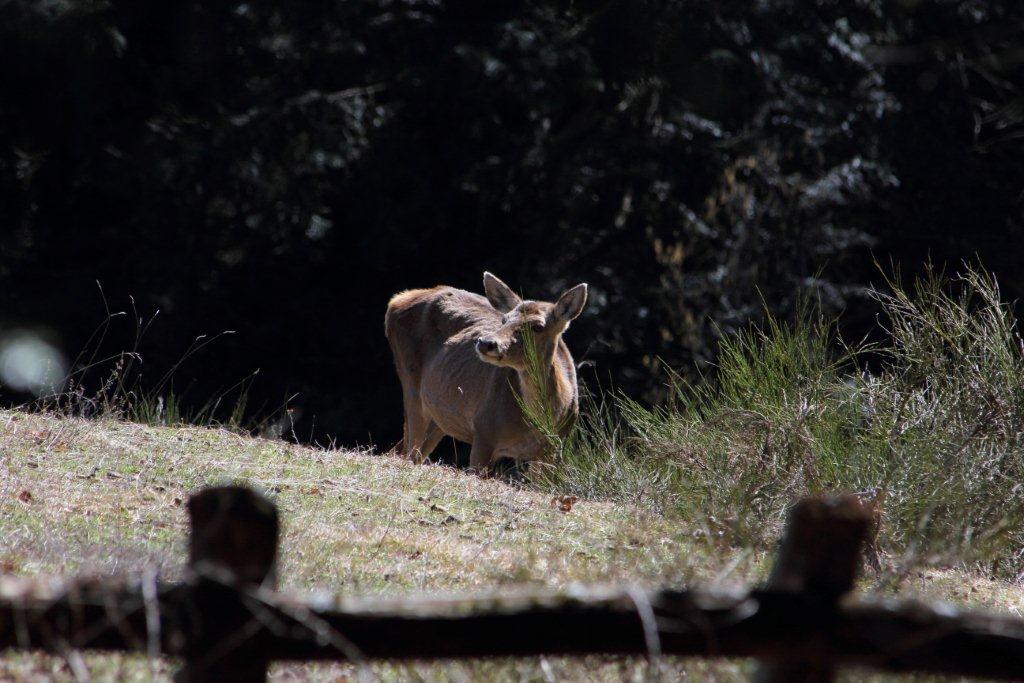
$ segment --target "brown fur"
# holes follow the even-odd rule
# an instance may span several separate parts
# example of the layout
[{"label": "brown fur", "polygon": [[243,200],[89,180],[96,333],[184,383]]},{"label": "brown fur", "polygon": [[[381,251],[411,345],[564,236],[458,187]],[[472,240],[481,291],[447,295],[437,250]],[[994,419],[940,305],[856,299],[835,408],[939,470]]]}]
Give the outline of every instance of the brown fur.
[{"label": "brown fur", "polygon": [[385,328],[403,390],[404,430],[399,452],[415,461],[424,461],[446,434],[472,445],[469,467],[484,474],[500,458],[507,457],[522,461],[541,459],[546,453],[546,440],[524,420],[516,395],[534,403],[537,393],[528,378],[522,340],[523,327],[530,324],[536,347],[547,373],[547,393],[555,418],[568,424],[578,414],[578,390],[574,361],[561,336],[570,322],[582,309],[586,299],[586,285],[579,285],[565,293],[557,303],[522,301],[501,281],[485,272],[487,297],[447,286],[404,291],[391,298],[385,318]]}]

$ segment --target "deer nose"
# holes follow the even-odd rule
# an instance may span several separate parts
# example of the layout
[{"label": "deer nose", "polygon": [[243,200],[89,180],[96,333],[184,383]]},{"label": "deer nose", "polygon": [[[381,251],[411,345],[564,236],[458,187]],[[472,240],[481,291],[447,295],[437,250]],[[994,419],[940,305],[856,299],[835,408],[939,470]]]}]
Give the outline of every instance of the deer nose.
[{"label": "deer nose", "polygon": [[482,338],[477,340],[476,345],[477,349],[480,353],[487,354],[494,352],[497,348],[497,341]]}]

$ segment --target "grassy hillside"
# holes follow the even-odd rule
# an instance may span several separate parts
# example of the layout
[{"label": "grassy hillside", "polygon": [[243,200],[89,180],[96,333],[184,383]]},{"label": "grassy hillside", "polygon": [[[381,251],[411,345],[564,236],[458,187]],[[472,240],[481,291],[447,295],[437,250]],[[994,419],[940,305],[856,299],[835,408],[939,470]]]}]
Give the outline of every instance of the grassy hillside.
[{"label": "grassy hillside", "polygon": [[[886,343],[844,346],[832,325],[809,314],[789,325],[771,319],[766,326],[723,337],[716,372],[697,386],[673,380],[673,399],[653,409],[613,394],[592,398],[577,428],[565,439],[542,410],[529,416],[552,440],[556,457],[546,466],[533,466],[523,482],[484,480],[444,466],[421,466],[373,453],[303,447],[222,429],[178,426],[173,396],[138,393],[118,363],[102,395],[90,400],[72,390],[34,412],[0,411],[0,572],[22,575],[130,572],[154,565],[169,579],[181,573],[186,553],[184,502],[190,492],[212,483],[246,482],[274,497],[283,513],[281,587],[365,594],[491,590],[513,585],[564,586],[572,582],[636,582],[650,584],[747,584],[763,578],[788,505],[801,494],[876,489],[882,502],[881,569],[863,578],[862,591],[909,593],[1018,613],[1024,608],[1024,496],[1020,495],[1024,474],[1024,343],[992,277],[969,268],[958,280],[930,277],[906,291],[895,282],[879,300]],[[368,672],[384,680],[614,680],[649,677],[648,664],[637,660],[548,660],[375,666]],[[71,661],[11,654],[0,660],[0,678],[68,678],[89,670],[96,678],[163,679],[172,668],[167,662],[97,655]],[[718,681],[740,679],[747,664],[667,661],[657,665],[671,675]],[[349,666],[277,666],[282,680],[332,680],[357,674]],[[565,494],[580,497],[567,513],[552,503]]]},{"label": "grassy hillside", "polygon": [[[214,429],[145,426],[114,420],[84,420],[0,410],[0,569],[19,575],[126,572],[155,564],[166,578],[179,575],[184,564],[186,515],[182,504],[189,492],[209,483],[242,480],[272,494],[284,515],[281,585],[287,589],[323,588],[340,593],[382,594],[493,589],[522,584],[562,587],[574,581],[676,584],[729,584],[759,579],[767,567],[763,553],[714,543],[701,522],[673,512],[655,512],[650,506],[580,500],[565,514],[552,505],[552,495],[493,480],[482,480],[443,466],[416,466],[388,456],[300,447]],[[456,680],[498,678],[517,680],[620,680],[647,676],[647,664],[637,661],[551,659],[462,664],[374,665],[369,673],[383,680]],[[906,576],[899,589],[1004,610],[1024,610],[1024,592],[1016,585],[961,571],[928,570]],[[135,657],[90,654],[80,662],[95,678],[165,679],[172,666]],[[73,667],[58,658],[9,654],[0,660],[0,679],[73,680]],[[746,664],[667,661],[659,665],[674,677],[685,672],[699,680],[734,680],[741,676]],[[274,675],[281,680],[342,680],[355,673],[347,666],[278,666]],[[891,581],[869,575],[863,589],[893,589]]]}]

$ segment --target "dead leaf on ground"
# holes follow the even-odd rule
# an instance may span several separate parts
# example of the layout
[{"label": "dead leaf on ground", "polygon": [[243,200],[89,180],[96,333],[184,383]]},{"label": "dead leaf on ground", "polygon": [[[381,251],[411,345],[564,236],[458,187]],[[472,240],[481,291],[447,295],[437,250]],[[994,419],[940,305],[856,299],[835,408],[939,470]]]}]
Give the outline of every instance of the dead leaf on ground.
[{"label": "dead leaf on ground", "polygon": [[551,507],[556,508],[563,513],[567,513],[571,511],[574,504],[578,501],[578,497],[574,495],[566,495],[562,496],[556,496],[551,499]]}]

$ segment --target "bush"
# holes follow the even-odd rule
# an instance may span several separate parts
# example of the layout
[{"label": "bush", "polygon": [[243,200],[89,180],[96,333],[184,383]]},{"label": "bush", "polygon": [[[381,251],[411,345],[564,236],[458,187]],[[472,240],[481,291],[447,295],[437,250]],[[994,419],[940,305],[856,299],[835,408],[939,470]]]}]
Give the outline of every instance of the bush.
[{"label": "bush", "polygon": [[692,384],[672,378],[672,401],[650,410],[623,396],[589,410],[577,434],[559,447],[554,465],[534,474],[539,485],[581,494],[649,503],[662,510],[683,514],[729,543],[764,546],[778,537],[787,507],[800,495],[876,489],[884,509],[878,547],[900,558],[901,568],[919,563],[986,562],[996,573],[1024,570],[1024,496],[1024,447],[1019,427],[1024,419],[1024,349],[1009,307],[1001,301],[997,282],[979,269],[971,268],[951,280],[931,272],[908,289],[893,280],[890,293],[874,292],[885,313],[889,344],[846,346],[837,337],[834,325],[806,310],[792,326],[770,317],[766,324],[722,339],[716,376]]}]

